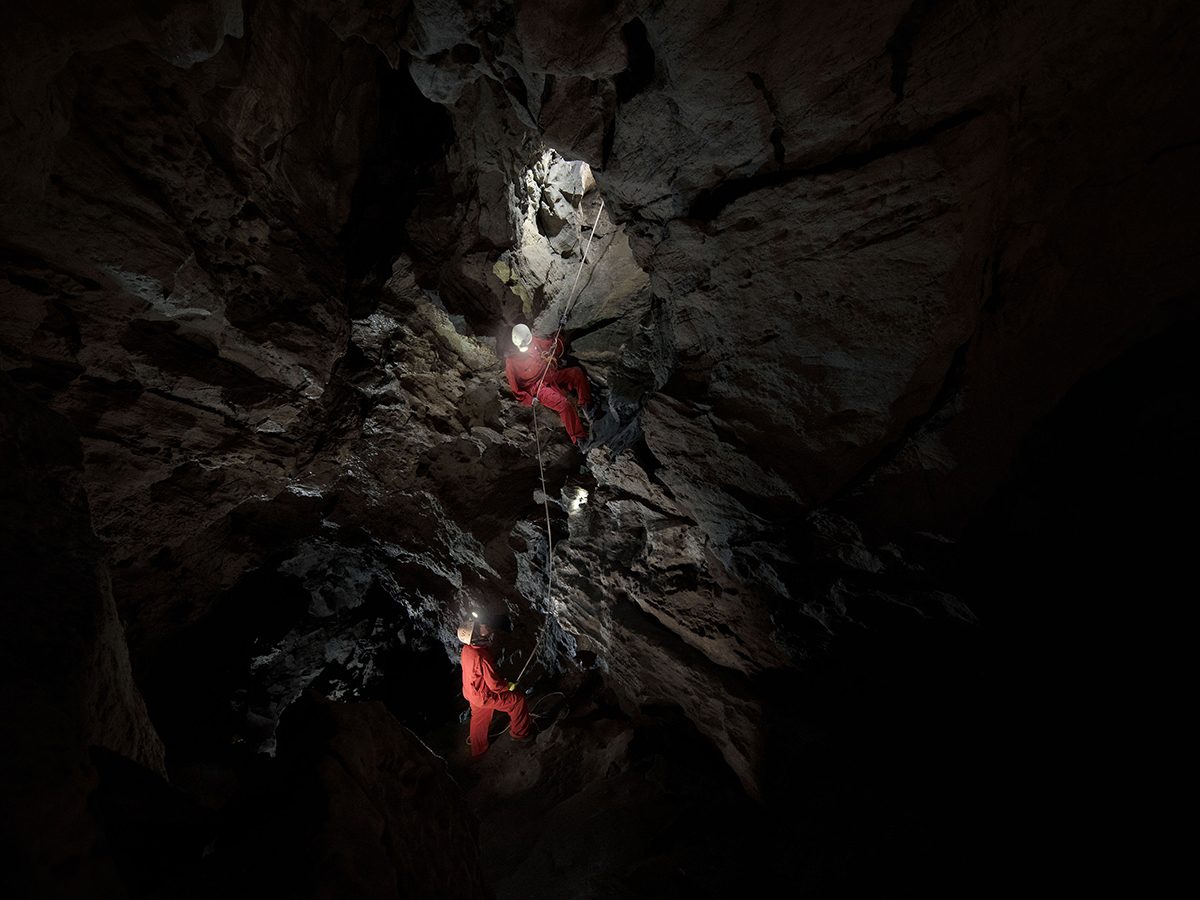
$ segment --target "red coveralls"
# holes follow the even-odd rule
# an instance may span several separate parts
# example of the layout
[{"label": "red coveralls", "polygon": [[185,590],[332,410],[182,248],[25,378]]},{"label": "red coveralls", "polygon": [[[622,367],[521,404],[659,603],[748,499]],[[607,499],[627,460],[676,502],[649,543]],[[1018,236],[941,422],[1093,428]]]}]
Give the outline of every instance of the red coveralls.
[{"label": "red coveralls", "polygon": [[591,401],[590,387],[585,373],[578,367],[559,367],[559,361],[565,352],[565,344],[560,334],[557,340],[534,336],[528,351],[510,354],[506,360],[506,375],[514,396],[525,406],[530,405],[544,368],[546,372],[538,398],[539,402],[558,413],[571,441],[576,444],[585,432],[575,407],[568,398],[567,390],[573,390],[577,396],[579,404],[586,407]]},{"label": "red coveralls", "polygon": [[524,696],[508,690],[506,682],[500,680],[496,674],[492,653],[486,646],[464,645],[461,656],[463,684],[463,695],[471,705],[470,728],[470,744],[472,756],[479,756],[488,749],[488,730],[495,710],[506,712],[511,718],[510,733],[514,739],[523,739],[530,734],[530,718]]}]

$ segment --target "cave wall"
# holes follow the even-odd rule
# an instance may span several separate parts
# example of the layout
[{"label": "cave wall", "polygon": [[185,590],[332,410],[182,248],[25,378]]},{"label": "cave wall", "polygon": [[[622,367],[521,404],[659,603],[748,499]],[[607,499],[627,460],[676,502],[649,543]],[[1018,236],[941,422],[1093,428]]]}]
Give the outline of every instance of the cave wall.
[{"label": "cave wall", "polygon": [[[452,624],[469,607],[513,617],[509,661],[523,663],[544,625],[544,668],[598,667],[628,710],[675,704],[754,794],[771,778],[773,692],[851,637],[973,626],[979,614],[939,572],[956,539],[1004,478],[1024,438],[1080,379],[1194,314],[1196,225],[1195,12],[1191,4],[876,2],[835,9],[807,3],[486,2],[132,4],[114,0],[85,10],[54,2],[16,13],[2,43],[5,127],[0,128],[0,366],[15,386],[4,399],[19,420],[50,416],[81,445],[75,529],[93,528],[152,718],[177,754],[214,722],[269,750],[279,721],[309,688],[341,700],[380,696],[410,661],[452,698]],[[608,409],[605,444],[582,463],[548,415],[547,475],[553,508],[557,594],[548,600],[531,415],[506,399],[499,356],[513,320],[551,328],[560,314]],[[213,687],[192,724],[171,697],[198,670]],[[162,756],[149,732],[111,748],[157,770]],[[594,221],[594,242],[573,307],[565,301]],[[114,649],[123,707],[141,723],[133,689]],[[107,597],[106,588],[80,582],[79,596]]]},{"label": "cave wall", "polygon": [[[549,145],[588,160],[665,309],[671,383],[660,393],[700,405],[709,468],[680,474],[703,491],[783,498],[804,508],[852,493],[855,513],[895,528],[953,530],[994,484],[1022,434],[1083,373],[1107,360],[1186,297],[1193,188],[1180,190],[1178,174],[1195,142],[1185,86],[1194,74],[1188,10],[1166,2],[1132,12],[1120,4],[995,7],[971,3],[866,3],[838,12],[800,4],[578,4],[568,10],[524,2],[513,21],[504,5],[484,5],[470,18],[442,3],[414,4],[418,83],[439,101],[454,100],[465,119],[480,103],[464,93],[489,80],[505,85],[516,117],[537,120]],[[642,415],[652,451],[678,429],[661,406]],[[559,92],[581,80],[606,103],[557,103]],[[465,65],[445,31],[453,27],[483,58]],[[737,447],[755,477],[725,467],[724,446]],[[605,135],[599,154],[573,138],[581,132]],[[1119,233],[1132,235],[1115,258],[1108,250]]]},{"label": "cave wall", "polygon": [[[415,78],[427,95],[449,105],[459,129],[492,130],[497,143],[520,122],[535,121],[550,147],[585,159],[650,282],[650,296],[626,307],[650,338],[622,335],[615,355],[646,376],[637,386],[606,379],[610,400],[639,408],[637,460],[593,461],[594,492],[586,515],[569,519],[560,619],[605,661],[630,698],[679,701],[751,783],[759,707],[738,690],[761,674],[820,653],[834,635],[881,623],[897,604],[969,619],[972,614],[928,576],[930,567],[1007,472],[1022,438],[1082,375],[1186,317],[1194,307],[1195,180],[1179,176],[1196,147],[1192,92],[1194,12],[1169,2],[1132,11],[1120,4],[990,6],[971,3],[872,3],[834,12],[806,4],[578,4],[570,7],[484,5],[467,13],[449,4],[421,3],[406,38]],[[498,115],[497,85],[505,89],[512,109]]]},{"label": "cave wall", "polygon": [[0,509],[0,606],[6,623],[0,643],[0,664],[3,668],[0,708],[5,733],[0,752],[0,832],[4,844],[2,884],[16,896],[53,896],[60,890],[74,896],[118,890],[121,882],[91,799],[100,778],[89,751],[97,746],[134,761],[155,772],[165,774],[164,750],[132,675],[125,638],[114,601],[103,547],[92,528],[81,472],[82,454],[78,437],[67,421],[37,405],[7,379],[0,375]]},{"label": "cave wall", "polygon": [[[96,530],[111,546],[118,596],[169,595],[195,583],[191,605],[184,589],[173,604],[130,606],[125,612],[135,646],[146,628],[159,636],[195,618],[195,599],[229,585],[255,556],[230,531],[229,514],[250,498],[278,495],[328,417],[320,401],[337,359],[344,353],[347,333],[336,248],[362,155],[361,141],[375,122],[376,63],[369,51],[344,53],[315,39],[316,20],[269,5],[258,7],[245,41],[198,66],[183,67],[164,60],[161,46],[138,41],[69,56],[53,82],[67,96],[70,127],[55,145],[50,170],[35,201],[4,206],[7,242],[6,348],[27,360],[21,371],[84,433]],[[290,138],[302,121],[313,125]]]}]

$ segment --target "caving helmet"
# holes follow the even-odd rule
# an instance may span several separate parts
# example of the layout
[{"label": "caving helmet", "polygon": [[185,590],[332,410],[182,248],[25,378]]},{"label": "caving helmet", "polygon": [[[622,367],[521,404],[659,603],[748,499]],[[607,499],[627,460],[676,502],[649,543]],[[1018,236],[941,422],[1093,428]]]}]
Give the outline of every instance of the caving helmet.
[{"label": "caving helmet", "polygon": [[513,327],[511,337],[513,344],[522,352],[526,352],[532,343],[533,337],[531,330],[526,324],[518,324]]},{"label": "caving helmet", "polygon": [[473,620],[467,620],[460,625],[457,632],[457,636],[461,643],[468,645],[472,643],[475,633],[476,622]]}]

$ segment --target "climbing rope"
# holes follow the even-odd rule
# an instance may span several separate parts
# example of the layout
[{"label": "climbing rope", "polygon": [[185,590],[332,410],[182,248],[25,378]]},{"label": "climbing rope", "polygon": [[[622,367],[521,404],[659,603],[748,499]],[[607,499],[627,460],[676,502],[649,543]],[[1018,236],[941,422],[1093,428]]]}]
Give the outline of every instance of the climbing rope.
[{"label": "climbing rope", "polygon": [[[545,518],[547,543],[547,559],[546,566],[547,580],[546,607],[550,615],[553,590],[553,546],[548,492],[545,478],[544,463],[537,412],[538,398],[553,359],[553,354],[546,359],[533,396],[534,401],[531,406]],[[604,199],[602,198],[585,248],[582,254],[577,272],[568,295],[567,303],[559,318],[559,323],[551,343],[551,348],[555,349],[575,298],[575,294],[604,206]],[[544,628],[539,630],[535,644],[515,682],[520,682],[540,645]]]},{"label": "climbing rope", "polygon": [[[537,418],[536,408],[533,408],[533,419],[545,518],[547,542],[547,612],[549,616],[553,587],[553,577],[552,556],[553,550],[551,524],[543,457],[540,439],[540,430]],[[515,681],[519,682],[524,675],[540,644],[543,630],[539,629],[536,641],[523,668]]]},{"label": "climbing rope", "polygon": [[[530,707],[530,716],[538,723],[539,727],[543,730],[560,721],[569,714],[570,708],[566,701],[565,692],[557,691],[546,694]],[[551,703],[552,698],[558,698],[561,702]],[[548,724],[545,719],[552,719]]]},{"label": "climbing rope", "polygon": [[[533,396],[535,402],[531,406],[546,527],[547,549],[546,571],[547,575],[547,617],[552,613],[551,605],[553,590],[553,545],[548,492],[545,476],[544,459],[540,436],[536,402],[553,359],[551,355],[546,359]],[[552,715],[553,719],[546,727],[551,727],[569,713],[564,694],[560,692],[553,692],[542,697],[534,704],[530,714],[542,728],[542,720]],[[555,348],[576,296],[575,294],[604,206],[604,201],[601,197],[601,202],[569,293],[567,303],[559,318],[559,324],[551,344]],[[520,682],[535,657],[545,631],[544,625],[539,631],[533,647],[523,667],[515,680],[514,685]],[[489,733],[489,740],[495,740],[509,730],[512,724],[510,720],[499,732]],[[561,705],[547,705],[547,701],[556,697],[563,699]]]},{"label": "climbing rope", "polygon": [[[598,224],[599,219],[604,207],[605,200],[602,198],[585,248],[580,260],[580,264],[568,296],[567,304],[559,317],[559,323],[550,346],[555,348],[575,298],[575,290],[578,285]],[[553,358],[547,358],[543,367],[534,396],[537,398]]]},{"label": "climbing rope", "polygon": [[546,733],[570,714],[570,708],[564,692],[556,691],[545,694],[530,706],[529,713],[539,733]]}]

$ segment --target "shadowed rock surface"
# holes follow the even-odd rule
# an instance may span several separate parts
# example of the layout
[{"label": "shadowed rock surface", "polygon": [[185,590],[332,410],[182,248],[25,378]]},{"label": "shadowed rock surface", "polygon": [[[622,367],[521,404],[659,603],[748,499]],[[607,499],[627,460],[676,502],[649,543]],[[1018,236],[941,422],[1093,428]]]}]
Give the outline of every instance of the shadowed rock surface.
[{"label": "shadowed rock surface", "polygon": [[[13,806],[30,807],[26,892],[150,896],[227,891],[262,828],[295,896],[383,896],[453,882],[468,896],[720,896],[759,883],[817,896],[920,891],[972,896],[990,887],[1017,787],[1031,791],[1024,706],[1052,703],[1060,631],[1119,619],[1146,582],[1188,557],[1164,523],[1190,507],[1196,379],[1187,365],[1197,312],[1197,9],[1183,2],[1056,4],[883,0],[832,7],[786,2],[360,2],[50,2],[15,10],[0,43],[0,361],[4,424],[5,685],[6,772],[29,772]],[[463,759],[455,626],[473,610],[500,627],[499,667],[511,676],[535,656],[526,685],[567,692],[572,713],[525,752],[501,743],[473,770]],[[512,403],[502,369],[513,322],[551,333],[560,322],[600,396],[599,448],[582,457],[551,414]],[[479,821],[479,840],[461,799],[414,732],[449,760]]]},{"label": "shadowed rock surface", "polygon": [[120,882],[90,801],[99,777],[89,755],[89,747],[106,748],[161,774],[164,770],[163,748],[132,677],[126,644],[113,600],[102,548],[90,525],[87,498],[81,484],[79,439],[66,420],[38,406],[0,375],[0,502],[5,513],[0,524],[3,551],[0,588],[5,625],[0,649],[3,668],[0,708],[6,726],[3,744],[2,827],[5,875],[22,894],[49,896],[57,890],[83,894],[92,886],[101,894],[118,889]]},{"label": "shadowed rock surface", "polygon": [[212,887],[230,885],[241,891],[315,897],[425,897],[486,898],[492,895],[483,882],[474,818],[443,763],[379,704],[332,703],[311,697],[296,704],[284,721],[277,771],[256,784],[242,820],[218,839],[213,857],[220,873]]}]

